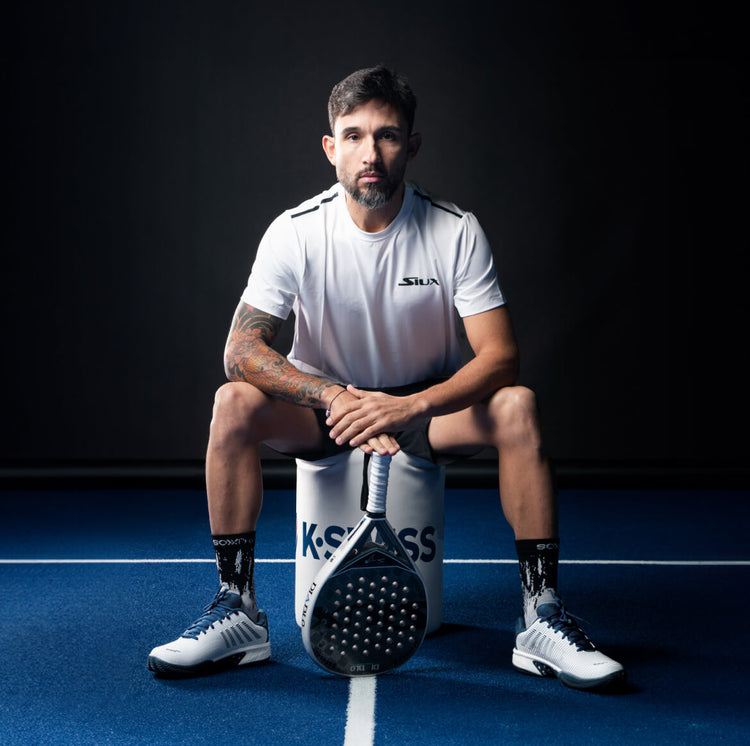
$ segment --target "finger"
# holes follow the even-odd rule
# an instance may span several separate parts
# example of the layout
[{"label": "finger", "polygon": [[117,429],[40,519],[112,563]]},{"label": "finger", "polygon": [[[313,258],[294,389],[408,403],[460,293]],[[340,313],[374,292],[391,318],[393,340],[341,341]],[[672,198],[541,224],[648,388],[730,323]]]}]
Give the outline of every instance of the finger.
[{"label": "finger", "polygon": [[[348,420],[338,422],[330,431],[329,435],[339,445],[350,442],[355,438],[363,434],[364,427]],[[367,435],[358,442],[352,445],[358,445],[366,439]]]},{"label": "finger", "polygon": [[371,424],[363,420],[357,420],[339,432],[335,438],[336,443],[339,445],[346,443],[353,447],[357,447],[368,441],[377,435],[379,428],[377,429]]},{"label": "finger", "polygon": [[337,398],[336,405],[336,411],[334,412],[332,406],[330,415],[326,420],[326,425],[330,426],[334,426],[338,423],[357,406],[358,401],[350,396],[348,396],[348,392],[343,392],[341,396]]},{"label": "finger", "polygon": [[374,421],[372,417],[366,416],[361,412],[356,410],[346,413],[331,429],[329,435],[340,445],[351,441],[356,438],[357,442],[350,444],[357,447],[378,432],[374,428]]},{"label": "finger", "polygon": [[370,448],[369,452],[375,451],[381,455],[395,455],[400,449],[400,447],[395,439],[391,435],[383,433],[377,436],[369,438],[366,443],[360,445],[360,449]]}]

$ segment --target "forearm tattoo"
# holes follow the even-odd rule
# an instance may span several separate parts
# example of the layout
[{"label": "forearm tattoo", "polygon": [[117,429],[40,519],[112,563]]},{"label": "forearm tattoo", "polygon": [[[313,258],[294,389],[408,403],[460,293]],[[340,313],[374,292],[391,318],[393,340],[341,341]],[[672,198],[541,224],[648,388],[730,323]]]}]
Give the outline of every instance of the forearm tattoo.
[{"label": "forearm tattoo", "polygon": [[266,393],[290,403],[310,407],[323,407],[322,392],[332,385],[330,381],[299,371],[271,346],[282,324],[282,320],[245,304],[241,304],[234,317],[225,352],[225,367],[228,378],[232,381],[244,381],[252,384]]}]

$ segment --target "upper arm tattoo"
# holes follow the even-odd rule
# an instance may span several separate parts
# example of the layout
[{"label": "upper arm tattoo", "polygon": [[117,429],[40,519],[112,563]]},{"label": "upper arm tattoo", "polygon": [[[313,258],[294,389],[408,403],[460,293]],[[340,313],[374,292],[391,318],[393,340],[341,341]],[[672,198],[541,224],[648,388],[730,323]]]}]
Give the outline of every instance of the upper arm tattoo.
[{"label": "upper arm tattoo", "polygon": [[283,323],[281,319],[243,303],[238,309],[233,320],[230,336],[230,342],[242,346],[259,339],[270,346]]}]

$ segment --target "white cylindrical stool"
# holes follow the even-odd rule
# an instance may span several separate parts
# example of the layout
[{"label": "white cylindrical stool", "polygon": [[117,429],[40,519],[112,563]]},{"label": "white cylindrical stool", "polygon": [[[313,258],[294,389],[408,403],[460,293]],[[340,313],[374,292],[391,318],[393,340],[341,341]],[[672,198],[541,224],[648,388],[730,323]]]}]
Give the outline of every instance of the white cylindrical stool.
[{"label": "white cylindrical stool", "polygon": [[[301,615],[307,592],[319,569],[348,533],[357,525],[363,514],[361,503],[364,462],[364,453],[358,449],[314,462],[297,460],[295,595],[296,624],[301,625]],[[391,462],[386,509],[387,518],[417,566],[425,582],[429,604],[427,633],[437,630],[442,622],[444,513],[445,468],[399,451]]]}]

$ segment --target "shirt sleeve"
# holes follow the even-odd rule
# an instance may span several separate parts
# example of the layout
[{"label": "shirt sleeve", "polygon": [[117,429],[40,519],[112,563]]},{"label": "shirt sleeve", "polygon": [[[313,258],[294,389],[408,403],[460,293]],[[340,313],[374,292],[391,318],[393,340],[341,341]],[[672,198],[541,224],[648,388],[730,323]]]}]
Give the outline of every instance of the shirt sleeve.
[{"label": "shirt sleeve", "polygon": [[303,265],[298,261],[300,250],[296,234],[291,224],[291,218],[285,213],[278,217],[269,227],[260,242],[256,256],[248,281],[241,298],[247,304],[281,319],[286,319],[293,308],[299,289],[299,272]]},{"label": "shirt sleeve", "polygon": [[456,270],[456,280],[454,296],[454,304],[460,316],[464,317],[487,311],[505,304],[505,299],[498,281],[491,248],[484,232],[475,216],[471,213],[465,213],[458,239],[459,243]]}]

